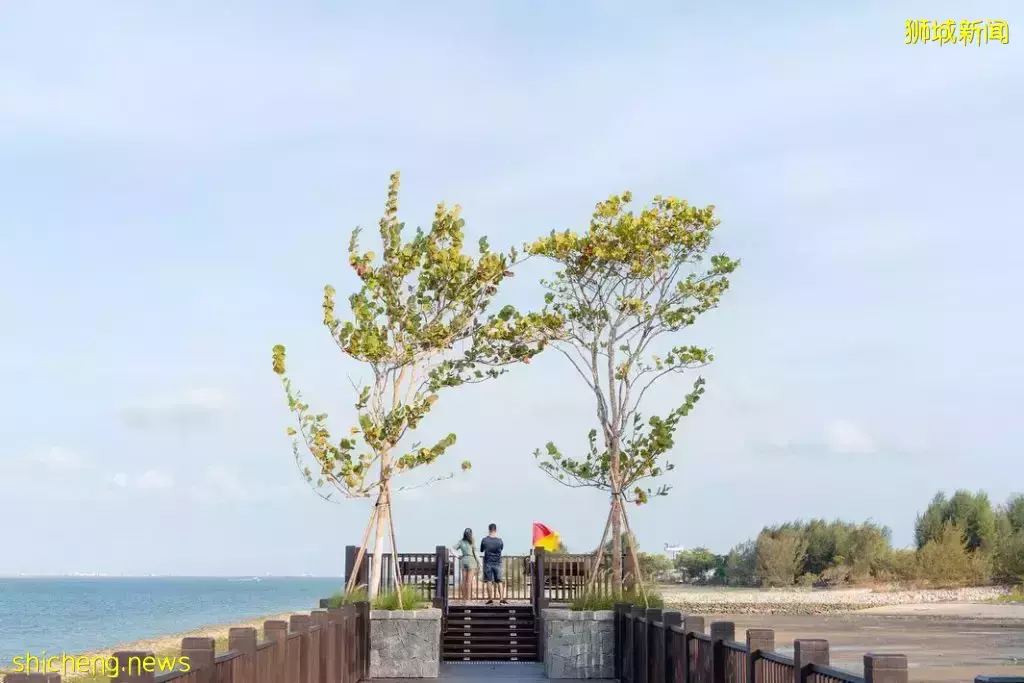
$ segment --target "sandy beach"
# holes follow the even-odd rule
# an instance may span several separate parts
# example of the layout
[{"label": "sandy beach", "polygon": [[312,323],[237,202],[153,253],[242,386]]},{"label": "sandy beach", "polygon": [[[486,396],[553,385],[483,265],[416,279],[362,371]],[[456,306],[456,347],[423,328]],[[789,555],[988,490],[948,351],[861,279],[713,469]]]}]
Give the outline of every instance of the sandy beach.
[{"label": "sandy beach", "polygon": [[[302,612],[289,612],[281,614],[272,615],[248,621],[203,626],[186,632],[160,636],[140,641],[120,643],[110,647],[81,653],[75,653],[75,656],[86,656],[91,659],[106,658],[118,651],[134,651],[151,652],[155,654],[179,653],[182,639],[186,637],[211,637],[215,639],[218,654],[227,651],[229,629],[237,627],[252,627],[257,629],[257,638],[263,640],[263,623],[268,620],[288,620],[292,614]],[[68,671],[61,679],[83,678],[86,674]]]}]

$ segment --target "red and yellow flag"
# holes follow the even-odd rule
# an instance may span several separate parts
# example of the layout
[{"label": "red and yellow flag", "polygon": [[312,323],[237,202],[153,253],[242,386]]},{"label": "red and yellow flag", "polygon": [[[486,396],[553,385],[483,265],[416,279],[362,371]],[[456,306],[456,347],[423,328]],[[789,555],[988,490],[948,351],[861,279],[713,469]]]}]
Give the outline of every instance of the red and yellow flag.
[{"label": "red and yellow flag", "polygon": [[533,547],[538,548],[542,548],[550,552],[556,551],[560,544],[560,539],[559,534],[542,523],[533,522]]}]

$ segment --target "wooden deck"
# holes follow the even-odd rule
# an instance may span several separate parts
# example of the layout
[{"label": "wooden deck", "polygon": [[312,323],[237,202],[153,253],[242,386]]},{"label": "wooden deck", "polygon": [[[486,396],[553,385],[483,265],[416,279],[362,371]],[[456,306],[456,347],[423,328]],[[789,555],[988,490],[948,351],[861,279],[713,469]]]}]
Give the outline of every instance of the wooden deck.
[{"label": "wooden deck", "polygon": [[[458,683],[485,683],[496,679],[509,683],[530,683],[549,680],[545,677],[543,663],[498,662],[494,663],[474,662],[443,662],[441,666],[438,681],[454,681]],[[424,683],[425,679],[374,679],[386,683]],[[595,683],[602,683],[602,680],[607,680],[611,683],[617,683],[612,679],[590,679]]]}]

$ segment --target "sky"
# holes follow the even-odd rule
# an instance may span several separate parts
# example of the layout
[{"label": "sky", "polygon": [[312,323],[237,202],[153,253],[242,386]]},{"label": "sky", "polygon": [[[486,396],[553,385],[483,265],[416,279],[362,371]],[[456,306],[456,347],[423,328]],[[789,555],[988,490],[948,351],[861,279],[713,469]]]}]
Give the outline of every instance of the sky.
[{"label": "sky", "polygon": [[[705,397],[681,426],[671,458],[670,495],[629,512],[642,549],[704,545],[722,553],[768,525],[796,518],[869,519],[891,527],[895,545],[911,544],[914,518],[937,490],[985,489],[996,502],[1021,489],[1021,299],[1024,67],[1018,2],[787,3],[537,2],[498,3],[50,2],[43,0],[0,8],[0,407],[0,575],[77,572],[186,575],[339,574],[346,545],[359,542],[369,511],[366,501],[323,502],[299,478],[285,431],[291,421],[269,351],[276,342],[288,345],[290,373],[315,409],[330,413],[336,433],[350,425],[354,395],[348,381],[367,372],[341,357],[320,322],[322,287],[331,282],[344,297],[358,282],[346,265],[350,230],[364,225],[367,247],[384,206],[389,173],[401,170],[400,216],[410,228],[429,225],[437,201],[462,204],[468,237],[508,248],[553,230],[585,228],[596,201],[629,189],[641,204],[660,193],[716,206],[722,222],[713,247],[743,261],[725,300],[679,339],[714,350]],[[558,354],[546,354],[496,381],[444,394],[417,435],[423,441],[454,430],[459,442],[423,476],[444,474],[470,459],[471,472],[397,497],[394,514],[400,551],[425,552],[494,521],[511,552],[527,550],[533,520],[558,530],[571,551],[586,552],[600,541],[607,501],[597,492],[564,489],[537,469],[531,452],[553,440],[567,453],[581,453],[596,416],[586,388]],[[905,45],[908,18],[1005,19],[1012,31],[1008,45]],[[545,263],[528,262],[502,295],[525,310],[538,305]],[[645,415],[669,410],[694,378],[666,379],[641,408]]]}]

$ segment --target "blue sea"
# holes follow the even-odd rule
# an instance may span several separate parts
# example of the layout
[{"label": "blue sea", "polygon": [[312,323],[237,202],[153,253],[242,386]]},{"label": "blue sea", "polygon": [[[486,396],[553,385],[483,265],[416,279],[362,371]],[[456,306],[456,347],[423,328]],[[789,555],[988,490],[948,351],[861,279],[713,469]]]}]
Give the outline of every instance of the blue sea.
[{"label": "blue sea", "polygon": [[307,611],[318,607],[319,599],[339,591],[343,584],[342,578],[163,578],[91,578],[0,578],[0,669],[9,667],[14,656],[28,652],[77,653],[190,630],[208,625],[233,623],[291,611]]}]

